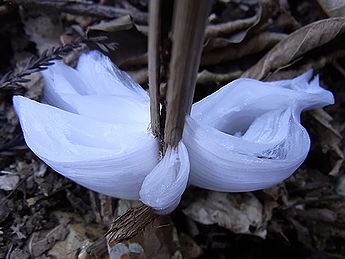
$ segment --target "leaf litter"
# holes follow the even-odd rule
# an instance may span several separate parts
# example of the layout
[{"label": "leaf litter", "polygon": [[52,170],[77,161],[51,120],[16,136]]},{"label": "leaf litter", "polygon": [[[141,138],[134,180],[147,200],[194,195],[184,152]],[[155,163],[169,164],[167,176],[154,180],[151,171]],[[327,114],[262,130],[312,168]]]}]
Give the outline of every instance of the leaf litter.
[{"label": "leaf litter", "polygon": [[[313,145],[308,158],[298,172],[280,185],[261,191],[240,194],[218,193],[191,188],[185,194],[180,208],[162,221],[156,221],[134,239],[121,243],[113,251],[113,258],[151,258],[155,255],[177,258],[182,254],[187,258],[215,258],[251,256],[255,258],[272,256],[286,258],[297,257],[304,258],[312,256],[337,257],[345,255],[345,246],[343,179],[344,141],[342,137],[344,129],[344,88],[345,78],[341,71],[345,64],[342,45],[344,26],[341,1],[324,0],[306,1],[281,1],[277,4],[272,1],[246,1],[241,4],[237,1],[216,1],[212,14],[214,27],[209,27],[208,37],[205,46],[195,99],[200,99],[219,88],[221,82],[243,76],[270,80],[285,78],[308,68],[316,68],[321,74],[322,82],[334,92],[337,102],[335,106],[322,110],[308,113],[303,119],[312,138]],[[37,257],[76,258],[108,258],[108,249],[103,235],[117,211],[124,211],[129,207],[139,205],[112,199],[87,190],[56,174],[25,148],[11,104],[9,93],[0,91],[0,163],[1,167],[0,184],[0,257],[17,258]],[[131,8],[123,18],[125,26],[121,26],[116,22],[88,16],[88,11],[83,17],[79,14],[60,14],[60,9],[49,6],[51,16],[45,16],[39,12],[34,15],[27,4],[21,11],[25,13],[19,16],[18,10],[6,7],[0,15],[6,24],[0,29],[0,41],[10,38],[11,43],[6,48],[0,47],[0,53],[12,52],[11,65],[23,68],[28,56],[36,55],[52,44],[58,48],[61,35],[68,35],[74,40],[77,26],[84,34],[89,24],[89,30],[97,36],[105,36],[118,43],[118,49],[109,53],[115,62],[135,74],[140,70],[143,86],[147,88],[146,19],[147,5],[146,1],[128,1],[127,5],[115,6],[122,9]],[[42,91],[39,73],[30,74],[30,82],[22,82],[26,96],[39,99]],[[327,15],[334,18],[327,19],[315,9],[306,7],[320,5]],[[10,70],[9,63],[0,66],[2,74]],[[234,14],[232,21],[224,18],[229,9]],[[16,18],[21,19],[20,25],[13,26]],[[78,54],[73,54],[70,63],[78,58]],[[89,47],[95,48],[101,45],[88,43]],[[265,9],[263,2],[270,5],[272,9]],[[221,32],[210,34],[216,27]],[[83,7],[90,3],[79,1]],[[264,15],[266,10],[275,10]]]}]

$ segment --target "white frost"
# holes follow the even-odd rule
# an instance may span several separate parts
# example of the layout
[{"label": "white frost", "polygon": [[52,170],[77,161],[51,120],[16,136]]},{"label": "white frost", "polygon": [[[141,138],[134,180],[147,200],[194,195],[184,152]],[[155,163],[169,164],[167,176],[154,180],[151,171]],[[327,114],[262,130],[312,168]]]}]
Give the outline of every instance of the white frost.
[{"label": "white frost", "polygon": [[187,185],[189,176],[190,166],[187,149],[181,140],[176,148],[167,147],[168,148],[163,158],[145,179],[140,190],[140,200],[151,207],[161,214],[165,214],[169,213],[176,208]]},{"label": "white frost", "polygon": [[188,183],[211,190],[232,192],[262,189],[282,181],[292,174],[304,160],[309,150],[310,142],[308,134],[300,123],[300,114],[303,110],[322,107],[334,103],[333,95],[319,86],[318,77],[313,78],[311,70],[296,79],[265,83],[250,79],[239,79],[227,85],[201,101],[193,105],[191,117],[187,115],[183,138],[175,149],[169,148],[160,162],[158,144],[150,132],[149,125],[149,98],[146,92],[125,73],[119,70],[108,58],[97,52],[91,52],[81,56],[77,68],[73,69],[58,61],[43,73],[45,81],[44,105],[21,96],[13,97],[14,107],[19,117],[26,143],[35,154],[59,173],[92,190],[118,198],[131,199],[140,199],[161,214],[168,213],[177,206]]},{"label": "white frost", "polygon": [[288,177],[299,167],[306,157],[310,146],[310,140],[307,132],[300,123],[300,115],[303,109],[318,108],[334,103],[333,94],[320,87],[318,77],[312,78],[312,70],[294,79],[266,83],[251,79],[239,79],[225,86],[218,91],[193,105],[191,116],[187,116],[183,139],[190,157],[191,165],[190,184],[212,190],[230,192],[251,191],[266,188],[282,181]]}]

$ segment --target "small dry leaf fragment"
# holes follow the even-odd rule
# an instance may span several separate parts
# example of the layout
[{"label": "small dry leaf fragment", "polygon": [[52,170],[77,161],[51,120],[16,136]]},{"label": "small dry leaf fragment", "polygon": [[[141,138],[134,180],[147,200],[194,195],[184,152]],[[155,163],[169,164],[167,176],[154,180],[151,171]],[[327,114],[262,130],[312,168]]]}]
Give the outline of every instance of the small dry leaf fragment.
[{"label": "small dry leaf fragment", "polygon": [[230,230],[236,233],[248,234],[252,234],[263,237],[266,235],[266,230],[264,226],[263,209],[262,205],[258,199],[251,193],[236,194],[216,192],[205,192],[206,197],[199,195],[183,212],[194,220],[203,224],[209,225],[212,224],[217,224]]},{"label": "small dry leaf fragment", "polygon": [[44,15],[40,14],[42,15],[22,18],[25,32],[29,36],[30,40],[34,42],[36,45],[38,52],[42,54],[44,50],[59,46],[60,38],[63,32],[62,24],[58,17],[53,15]]},{"label": "small dry leaf fragment", "polygon": [[[227,44],[235,43],[239,43],[241,42],[255,32],[265,23],[266,23],[269,18],[272,14],[273,5],[272,1],[268,0],[259,0],[259,8],[257,13],[255,16],[248,18],[229,22],[221,24],[209,25],[206,30],[206,38],[222,37],[223,35],[223,40],[227,42]],[[226,34],[231,36],[225,36]],[[213,42],[212,38],[210,41]]]},{"label": "small dry leaf fragment", "polygon": [[214,73],[207,70],[202,70],[197,76],[197,84],[203,84],[212,83],[217,82],[215,83],[227,82],[231,81],[240,77],[242,73],[242,71],[238,70],[229,72],[224,74]]},{"label": "small dry leaf fragment", "polygon": [[48,231],[41,231],[35,232],[32,234],[28,245],[30,253],[33,258],[36,258],[41,255],[46,251],[53,247],[55,243],[56,242],[60,240],[64,240],[68,234],[70,232],[69,231],[65,225],[61,224],[59,225],[53,229]]},{"label": "small dry leaf fragment", "polygon": [[113,20],[107,21],[102,21],[99,23],[95,25],[89,26],[87,29],[87,36],[90,32],[95,31],[99,31],[114,32],[118,31],[127,30],[131,29],[133,27],[133,23],[132,18],[128,15],[126,15],[119,18]]},{"label": "small dry leaf fragment", "polygon": [[16,186],[18,184],[20,177],[16,175],[7,174],[5,175],[1,175],[0,178],[0,190],[8,191],[12,191]]},{"label": "small dry leaf fragment", "polygon": [[339,131],[332,126],[331,122],[333,119],[327,112],[321,109],[311,111],[311,115],[315,121],[312,121],[314,128],[320,137],[320,142],[322,149],[323,153],[328,153],[330,161],[332,161],[331,165],[332,167],[328,174],[334,176],[338,175],[343,164],[344,160],[344,154],[340,148],[340,144],[344,137],[339,133]]},{"label": "small dry leaf fragment", "polygon": [[[102,225],[90,224],[86,224],[81,217],[73,213],[66,212],[60,211],[54,211],[53,213],[59,221],[61,225],[65,226],[67,233],[66,237],[56,242],[52,242],[52,247],[47,253],[50,257],[54,258],[75,259],[73,258],[84,259],[89,259],[96,258],[87,253],[88,249],[91,245],[96,238],[102,236],[104,233],[104,229]],[[97,258],[102,259],[109,258],[105,253],[100,253]],[[104,238],[104,247],[106,247],[106,242]]]},{"label": "small dry leaf fragment", "polygon": [[205,66],[214,65],[224,62],[239,59],[252,54],[258,53],[264,50],[270,49],[278,43],[286,38],[286,34],[282,33],[277,33],[265,32],[245,40],[238,44],[229,45],[224,39],[216,38],[213,42],[214,46],[208,46],[215,49],[204,53],[201,59],[201,66]]},{"label": "small dry leaf fragment", "polygon": [[344,17],[345,15],[345,1],[341,0],[317,0],[317,1],[326,14],[330,17]]},{"label": "small dry leaf fragment", "polygon": [[308,52],[312,50],[320,47],[331,41],[345,32],[345,18],[330,18],[315,22],[306,26],[305,26],[289,35],[288,37],[280,42],[273,48],[257,63],[243,74],[242,77],[254,78],[260,80],[265,78],[268,74],[301,58]]}]

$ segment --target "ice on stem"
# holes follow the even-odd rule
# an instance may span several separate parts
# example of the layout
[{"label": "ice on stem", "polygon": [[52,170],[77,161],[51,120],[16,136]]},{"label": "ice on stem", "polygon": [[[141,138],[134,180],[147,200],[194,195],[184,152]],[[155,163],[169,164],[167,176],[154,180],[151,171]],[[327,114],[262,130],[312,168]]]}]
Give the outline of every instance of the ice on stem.
[{"label": "ice on stem", "polygon": [[266,83],[250,79],[238,79],[193,105],[191,115],[186,117],[186,123],[182,139],[176,148],[169,148],[163,158],[159,161],[159,150],[157,141],[150,132],[149,98],[147,93],[125,73],[119,70],[109,59],[98,52],[93,51],[81,56],[77,68],[73,69],[59,62],[44,71],[45,88],[43,104],[20,96],[14,96],[13,101],[28,147],[41,159],[59,173],[88,188],[117,198],[132,199],[139,199],[162,214],[171,212],[177,206],[188,183],[193,185],[212,190],[231,192],[248,191],[266,188],[282,181],[288,177],[299,167],[306,157],[310,146],[310,140],[307,132],[300,122],[300,115],[303,110],[317,108],[334,103],[333,95],[328,91],[320,87],[318,77],[313,78],[310,71],[294,79]]}]

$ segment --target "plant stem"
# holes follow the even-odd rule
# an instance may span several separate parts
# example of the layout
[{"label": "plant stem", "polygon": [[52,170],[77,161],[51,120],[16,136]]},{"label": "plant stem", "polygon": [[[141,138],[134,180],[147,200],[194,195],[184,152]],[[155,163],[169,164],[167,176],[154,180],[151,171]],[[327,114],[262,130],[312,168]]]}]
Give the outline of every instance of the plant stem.
[{"label": "plant stem", "polygon": [[198,69],[199,67],[207,19],[212,2],[207,0],[176,0],[174,8],[172,44],[172,57],[170,63],[170,68],[167,93],[167,109],[164,140],[166,146],[170,146],[175,147],[181,139],[183,131],[185,119],[185,115],[190,113],[195,88]]},{"label": "plant stem", "polygon": [[159,93],[160,81],[160,48],[161,40],[160,42],[161,26],[161,14],[162,0],[151,0],[149,10],[150,15],[149,18],[149,26],[148,49],[148,72],[149,82],[150,104],[150,109],[151,127],[153,135],[157,138],[160,138],[160,97]]}]

